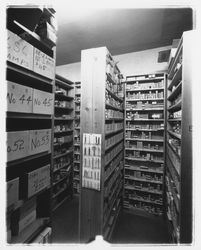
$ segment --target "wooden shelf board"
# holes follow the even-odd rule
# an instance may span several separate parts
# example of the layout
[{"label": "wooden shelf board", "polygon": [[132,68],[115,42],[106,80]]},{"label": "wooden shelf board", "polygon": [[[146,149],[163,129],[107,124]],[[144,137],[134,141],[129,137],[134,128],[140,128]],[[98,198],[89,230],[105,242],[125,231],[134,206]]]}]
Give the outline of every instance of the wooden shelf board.
[{"label": "wooden shelf board", "polygon": [[105,121],[120,121],[124,120],[124,118],[114,117],[112,118],[105,118]]},{"label": "wooden shelf board", "polygon": [[68,151],[64,153],[54,156],[53,155],[53,159],[57,159],[63,156],[65,156],[71,153],[73,153],[73,150],[69,150],[71,151]]},{"label": "wooden shelf board", "polygon": [[160,163],[164,163],[164,161],[156,160],[150,160],[139,158],[135,158],[125,157],[125,159],[129,160],[138,161],[147,162]]},{"label": "wooden shelf board", "polygon": [[123,102],[123,99],[119,97],[110,90],[107,88],[106,89],[111,96],[115,99],[121,102]]},{"label": "wooden shelf board", "polygon": [[127,98],[126,97],[126,101],[130,102],[129,101],[133,102],[136,101],[136,102],[139,101],[156,101],[163,100],[164,102],[164,98],[153,98],[141,99]]},{"label": "wooden shelf board", "polygon": [[123,131],[123,128],[121,128],[121,129],[113,131],[107,132],[106,131],[105,136],[112,135],[110,134],[115,134],[119,133]]},{"label": "wooden shelf board", "polygon": [[71,101],[75,98],[74,97],[68,96],[61,94],[59,94],[55,93],[55,99],[58,99],[56,98],[60,99],[64,99],[70,101]]},{"label": "wooden shelf board", "polygon": [[177,133],[173,132],[169,130],[167,130],[168,133],[175,137],[179,139],[181,139],[181,135]]},{"label": "wooden shelf board", "polygon": [[70,163],[66,164],[63,166],[57,169],[54,169],[53,172],[54,173],[59,171],[64,168],[68,168],[72,163],[71,161]]},{"label": "wooden shelf board", "polygon": [[29,156],[19,159],[18,159],[11,161],[7,162],[7,167],[9,167],[23,163],[29,161],[45,156],[46,156],[51,154],[51,152],[47,151],[45,152],[44,152],[37,154]]},{"label": "wooden shelf board", "polygon": [[141,182],[145,182],[152,183],[161,184],[162,185],[163,184],[162,181],[150,180],[136,177],[132,176],[129,176],[125,175],[125,179],[135,180]]},{"label": "wooden shelf board", "polygon": [[183,46],[183,40],[182,38],[179,42],[175,57],[174,58],[169,68],[168,69],[168,75],[169,77],[167,78],[171,79],[172,79],[172,78],[174,74],[174,69],[178,61],[179,57],[182,52]]},{"label": "wooden shelf board", "polygon": [[182,87],[182,81],[180,81],[176,87],[170,94],[167,99],[170,101],[174,99],[181,91]]},{"label": "wooden shelf board", "polygon": [[127,109],[125,110],[130,112],[133,111],[133,112],[140,111],[162,111],[165,109],[161,108],[143,108],[139,109],[135,108],[136,109]]},{"label": "wooden shelf board", "polygon": [[139,189],[129,185],[125,185],[124,187],[125,189],[134,190],[142,192],[145,192],[149,193],[162,195],[162,191],[158,191],[143,189],[144,188],[140,189]]},{"label": "wooden shelf board", "polygon": [[123,112],[123,109],[116,107],[108,103],[105,104],[106,108],[115,110]]},{"label": "wooden shelf board", "polygon": [[126,121],[150,121],[154,122],[157,121],[162,122],[165,120],[163,119],[130,119],[126,118]]},{"label": "wooden shelf board", "polygon": [[148,169],[132,166],[126,164],[125,167],[125,169],[129,170],[138,171],[145,172],[149,172],[154,173],[163,174],[163,171],[149,169],[148,167]]},{"label": "wooden shelf board", "polygon": [[50,120],[52,119],[52,115],[46,115],[40,114],[28,113],[12,112],[7,111],[7,117],[5,118],[10,119],[10,118],[13,119],[35,119],[46,120]]},{"label": "wooden shelf board", "polygon": [[149,203],[161,206],[163,205],[161,201],[160,203],[158,202],[157,202],[149,200],[142,199],[133,197],[131,199],[130,197],[127,199],[132,200],[139,201],[147,203]]},{"label": "wooden shelf board", "polygon": [[59,76],[57,75],[56,74],[55,85],[57,85],[61,87],[61,88],[68,89],[73,89],[74,87],[69,84],[70,83],[65,82],[60,79],[56,78]]},{"label": "wooden shelf board", "polygon": [[[126,80],[126,84],[127,82],[128,84],[134,82],[146,82],[159,80],[163,80],[164,78],[164,76],[160,76],[162,77],[156,77],[144,79],[138,80],[139,79],[133,80],[129,80],[131,81]],[[132,77],[131,75],[130,79]],[[127,78],[129,78],[128,76]]]},{"label": "wooden shelf board", "polygon": [[175,111],[181,110],[182,101],[181,100],[179,101],[175,104],[168,108],[168,111],[177,112]]},{"label": "wooden shelf board", "polygon": [[73,121],[74,120],[73,116],[72,118],[66,118],[58,117],[54,117],[54,120],[59,121]]},{"label": "wooden shelf board", "polygon": [[136,131],[149,131],[153,132],[164,131],[164,128],[158,129],[142,129],[134,128],[136,129],[129,128],[125,128],[125,130]]},{"label": "wooden shelf board", "polygon": [[125,138],[126,142],[127,140],[130,141],[137,141],[152,142],[159,142],[163,143],[164,141],[165,140],[155,139],[149,139],[135,138]]},{"label": "wooden shelf board", "polygon": [[105,151],[109,150],[111,148],[119,143],[125,139],[123,138],[114,143],[106,147],[105,146]]},{"label": "wooden shelf board", "polygon": [[68,111],[73,110],[72,106],[71,108],[67,107],[64,107],[54,106],[55,109],[58,109]]},{"label": "wooden shelf board", "polygon": [[125,148],[125,150],[139,151],[151,152],[156,153],[164,153],[164,151],[162,150],[146,149],[142,148]]},{"label": "wooden shelf board", "polygon": [[146,89],[134,89],[132,90],[126,89],[126,92],[144,92],[158,90],[164,90],[164,88],[148,88]]},{"label": "wooden shelf board", "polygon": [[55,186],[66,179],[67,179],[68,175],[67,173],[67,175],[63,177],[59,180],[55,182],[52,183],[53,186]]}]

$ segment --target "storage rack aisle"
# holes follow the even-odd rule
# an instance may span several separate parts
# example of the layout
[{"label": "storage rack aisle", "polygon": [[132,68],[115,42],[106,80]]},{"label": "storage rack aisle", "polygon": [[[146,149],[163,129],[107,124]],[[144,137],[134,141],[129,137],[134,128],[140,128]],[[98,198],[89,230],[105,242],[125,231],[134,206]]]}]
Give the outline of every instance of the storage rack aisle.
[{"label": "storage rack aisle", "polygon": [[192,80],[191,63],[193,43],[193,31],[183,32],[183,36],[179,42],[177,50],[174,58],[171,58],[168,69],[168,86],[167,109],[167,152],[166,161],[167,165],[166,172],[166,185],[167,217],[169,221],[170,230],[172,237],[172,241],[176,243],[191,243],[192,239],[192,112],[191,87]]},{"label": "storage rack aisle", "polygon": [[[54,9],[38,8],[16,8],[8,7],[7,12],[8,51],[7,52],[7,110],[6,125],[7,135],[7,165],[6,169],[7,191],[7,243],[14,243],[49,242],[51,233],[51,175],[53,136],[52,134],[54,98],[55,60],[56,47],[54,42],[46,37],[37,35],[44,28],[37,24],[47,22],[54,28]],[[29,19],[26,18],[28,12],[29,14]],[[37,34],[35,31],[37,26]]]},{"label": "storage rack aisle", "polygon": [[164,131],[166,122],[165,107],[166,85],[166,77],[164,73],[155,73],[149,74],[131,76],[127,76],[125,92],[125,145],[125,179],[124,208],[126,208],[140,214],[146,212],[153,215],[162,215],[164,203],[163,202],[163,192],[165,148],[165,135]]},{"label": "storage rack aisle", "polygon": [[73,194],[73,142],[74,120],[74,83],[57,74],[56,73],[55,90],[55,103],[54,110],[55,108],[54,127],[54,144],[53,169],[52,184],[53,188],[52,203],[52,207],[53,211],[59,207],[66,199],[72,198]]},{"label": "storage rack aisle", "polygon": [[103,235],[105,239],[109,239],[113,230],[121,208],[123,191],[123,143],[124,137],[123,133],[124,123],[123,99],[118,96],[118,88],[120,85],[122,77],[118,68],[106,47],[103,47],[95,49],[83,50],[81,59],[81,81],[82,85],[81,102],[81,132],[80,136],[81,142],[81,173],[80,217],[79,233],[81,242],[88,242],[99,234]]},{"label": "storage rack aisle", "polygon": [[81,82],[75,82],[75,122],[74,141],[74,176],[73,181],[74,193],[80,193],[80,116],[81,98]]}]

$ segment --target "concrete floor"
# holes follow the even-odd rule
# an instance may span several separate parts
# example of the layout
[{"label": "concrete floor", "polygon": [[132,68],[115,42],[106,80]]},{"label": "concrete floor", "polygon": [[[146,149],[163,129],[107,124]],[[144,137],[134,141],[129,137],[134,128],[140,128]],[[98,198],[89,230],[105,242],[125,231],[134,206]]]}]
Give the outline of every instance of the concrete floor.
[{"label": "concrete floor", "polygon": [[[119,218],[117,221],[116,226],[113,232],[112,237],[110,242],[115,244],[116,243],[120,243],[124,244],[128,243],[139,244],[160,244],[169,243],[168,231],[165,223],[162,218],[156,217],[152,218],[135,215],[124,210],[120,214]],[[61,205],[53,214],[53,232],[52,243],[79,243],[78,236],[78,223],[79,201],[78,196],[74,196],[73,200],[68,200]]]}]

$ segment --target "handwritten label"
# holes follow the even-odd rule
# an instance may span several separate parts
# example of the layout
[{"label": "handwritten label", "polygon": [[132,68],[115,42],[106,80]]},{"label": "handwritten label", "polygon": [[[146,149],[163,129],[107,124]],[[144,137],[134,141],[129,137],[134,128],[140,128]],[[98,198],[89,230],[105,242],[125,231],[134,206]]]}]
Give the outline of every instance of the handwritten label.
[{"label": "handwritten label", "polygon": [[16,179],[12,179],[12,180],[7,182],[7,207],[8,207],[13,204],[17,202],[19,198],[19,178],[14,178]]},{"label": "handwritten label", "polygon": [[101,134],[88,134],[84,133],[83,136],[83,149],[82,178],[82,186],[88,188],[98,190],[100,190],[101,170]]},{"label": "handwritten label", "polygon": [[35,170],[29,173],[28,174],[28,198],[39,192],[50,185],[50,165],[47,165],[43,167]]},{"label": "handwritten label", "polygon": [[33,46],[12,32],[8,30],[7,46],[8,44],[7,52],[7,60],[13,63],[28,69],[32,70],[33,66]]},{"label": "handwritten label", "polygon": [[53,79],[55,74],[55,60],[44,53],[36,48],[34,48],[34,60],[33,71],[48,78]]},{"label": "handwritten label", "polygon": [[27,87],[14,83],[8,81],[7,90],[7,109],[8,111],[17,112],[31,113],[32,111],[32,88]]},{"label": "handwritten label", "polygon": [[29,131],[19,131],[15,132],[8,132],[7,135],[7,161],[10,161],[22,158],[28,156],[28,150],[29,142],[28,144],[29,136]]},{"label": "handwritten label", "polygon": [[53,99],[53,94],[51,93],[49,93],[35,89],[33,91],[33,113],[44,114],[53,114],[53,106],[54,108]]},{"label": "handwritten label", "polygon": [[31,130],[29,136],[29,155],[33,155],[39,153],[47,151],[50,151],[51,147],[51,129],[45,129],[41,130]]}]

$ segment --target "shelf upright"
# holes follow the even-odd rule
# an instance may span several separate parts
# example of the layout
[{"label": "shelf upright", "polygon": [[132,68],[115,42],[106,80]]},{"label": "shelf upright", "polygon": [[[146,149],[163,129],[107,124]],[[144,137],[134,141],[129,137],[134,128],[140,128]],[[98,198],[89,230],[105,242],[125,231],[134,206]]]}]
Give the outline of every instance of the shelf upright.
[{"label": "shelf upright", "polygon": [[[46,242],[50,242],[51,228],[51,191],[52,193],[51,178],[53,137],[52,129],[53,123],[54,103],[55,66],[56,48],[56,44],[52,43],[51,46],[34,31],[42,15],[47,22],[55,18],[53,9],[41,8],[26,8],[22,7],[15,8],[10,6],[7,10],[7,33],[8,37],[7,66],[6,70],[7,90],[7,104],[6,121],[7,143],[7,162],[6,171],[7,193],[7,209],[6,213],[7,223],[7,242],[12,244],[19,243],[32,243],[42,233],[47,236],[41,237],[41,241],[44,242],[44,237],[46,237]],[[26,28],[32,26],[32,30]]]},{"label": "shelf upright", "polygon": [[72,199],[73,195],[73,141],[74,123],[73,125],[74,117],[74,83],[63,77],[57,74],[56,73],[55,88],[55,101],[54,108],[55,112],[54,121],[54,147],[53,164],[53,168],[52,185],[53,189],[52,198],[52,210],[54,211],[68,199]]},{"label": "shelf upright", "polygon": [[164,186],[163,184],[164,180],[165,148],[165,135],[164,131],[166,126],[166,108],[165,104],[166,90],[166,77],[165,73],[154,73],[150,74],[145,74],[141,75],[127,76],[125,90],[125,159],[124,208],[128,209],[134,213],[146,215],[163,215],[164,194],[163,196]]},{"label": "shelf upright", "polygon": [[124,140],[123,130],[124,124],[123,99],[118,96],[118,87],[121,82],[121,74],[116,64],[106,47],[101,47],[82,51],[81,60],[81,81],[82,85],[81,96],[81,121],[80,125],[81,133],[80,133],[81,147],[80,203],[79,236],[81,242],[88,242],[96,237],[96,235],[102,235],[105,239],[109,240],[113,231],[119,213],[121,209],[121,203],[123,188],[123,138]]},{"label": "shelf upright", "polygon": [[75,82],[75,102],[74,100],[75,106],[75,121],[74,140],[74,179],[73,181],[74,193],[80,193],[80,118],[81,100],[81,82]]},{"label": "shelf upright", "polygon": [[192,71],[191,65],[192,61],[193,37],[194,31],[183,32],[183,35],[178,45],[177,51],[168,69],[168,83],[167,90],[168,88],[167,107],[167,135],[166,178],[166,213],[169,223],[170,232],[172,237],[172,242],[177,243],[192,243]]}]

